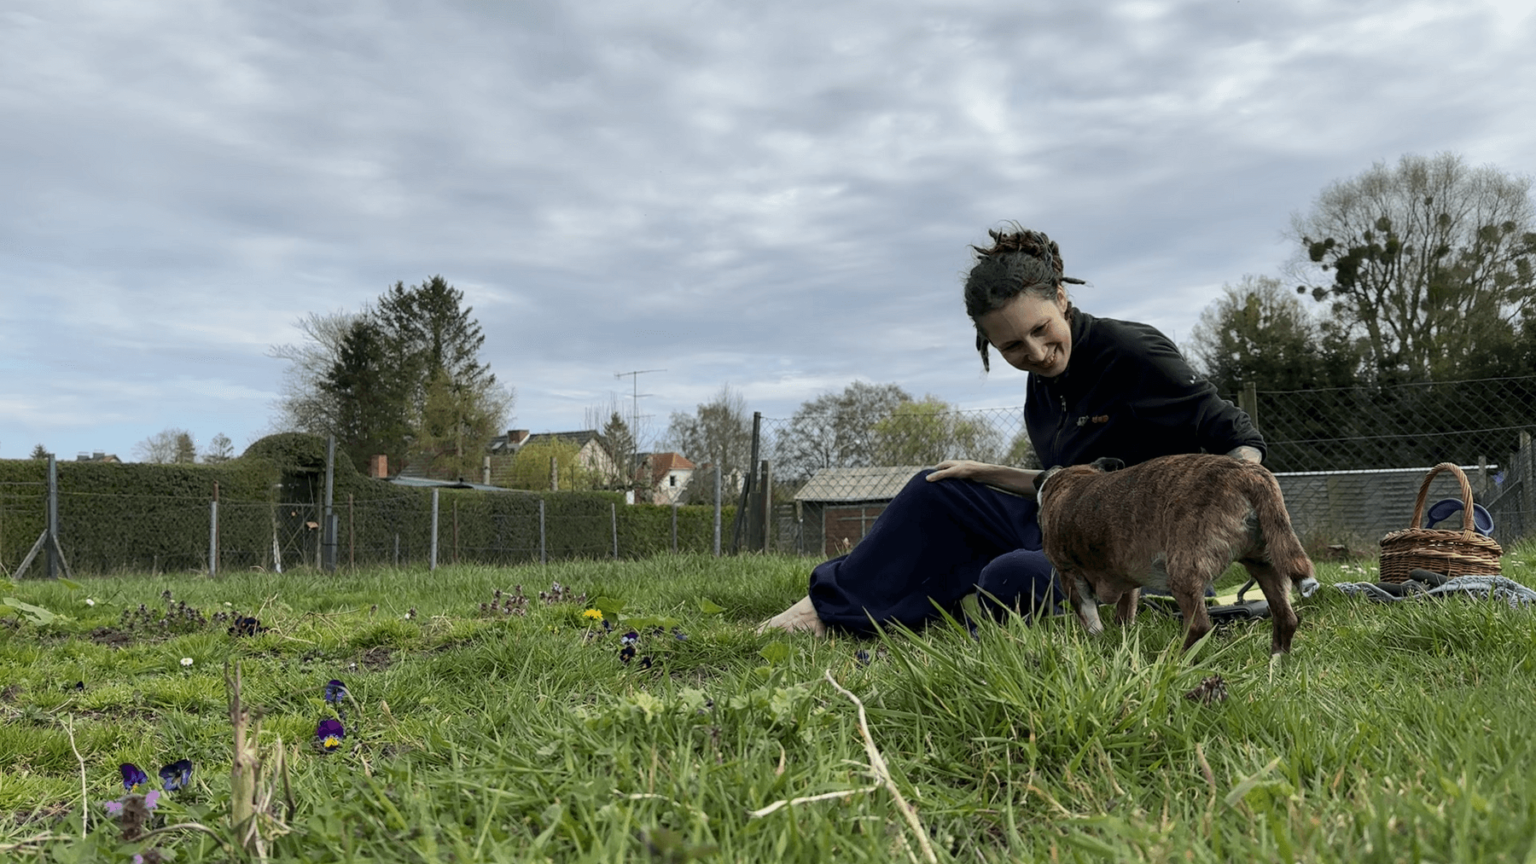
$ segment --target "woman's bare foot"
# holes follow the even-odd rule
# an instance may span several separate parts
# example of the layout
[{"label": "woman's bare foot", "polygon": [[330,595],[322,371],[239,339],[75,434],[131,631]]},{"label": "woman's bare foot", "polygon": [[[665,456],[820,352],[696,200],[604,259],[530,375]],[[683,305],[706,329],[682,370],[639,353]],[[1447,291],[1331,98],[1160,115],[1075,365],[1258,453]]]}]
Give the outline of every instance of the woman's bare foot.
[{"label": "woman's bare foot", "polygon": [[788,632],[809,631],[819,638],[827,634],[827,626],[819,618],[808,595],[787,609],[758,626],[756,633],[761,634],[770,629],[778,629]]}]

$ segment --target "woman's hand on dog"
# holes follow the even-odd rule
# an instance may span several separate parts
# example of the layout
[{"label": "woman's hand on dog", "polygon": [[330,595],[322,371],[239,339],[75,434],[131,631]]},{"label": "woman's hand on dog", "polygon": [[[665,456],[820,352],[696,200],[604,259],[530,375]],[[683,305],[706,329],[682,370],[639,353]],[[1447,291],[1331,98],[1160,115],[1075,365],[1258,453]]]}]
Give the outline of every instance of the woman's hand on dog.
[{"label": "woman's hand on dog", "polygon": [[952,479],[966,479],[996,487],[1015,493],[1032,497],[1035,493],[1034,480],[1040,472],[968,460],[946,460],[938,464],[926,479],[930,482]]}]

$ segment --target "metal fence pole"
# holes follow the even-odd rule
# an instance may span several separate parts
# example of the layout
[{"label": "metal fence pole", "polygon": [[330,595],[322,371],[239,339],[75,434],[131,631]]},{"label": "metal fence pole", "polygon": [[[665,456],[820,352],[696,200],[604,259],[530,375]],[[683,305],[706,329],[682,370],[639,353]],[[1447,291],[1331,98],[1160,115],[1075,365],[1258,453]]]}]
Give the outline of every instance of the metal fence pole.
[{"label": "metal fence pole", "polygon": [[547,555],[545,521],[545,516],[546,512],[544,499],[540,498],[538,502],[539,556],[541,566],[547,563]]},{"label": "metal fence pole", "polygon": [[212,502],[214,507],[211,525],[210,575],[215,575],[219,568],[219,561],[221,554],[219,523],[217,516],[217,506],[219,502],[219,484],[216,480],[213,484],[213,497]]},{"label": "metal fence pole", "polygon": [[750,456],[738,504],[738,510],[733,520],[731,551],[733,555],[739,551],[742,541],[742,530],[747,524],[751,508],[750,506],[754,475],[759,458],[760,448],[761,412],[754,412],[753,419]]},{"label": "metal fence pole", "polygon": [[353,493],[348,493],[348,500],[349,551],[349,569],[355,568],[355,524],[354,497]]},{"label": "metal fence pole", "polygon": [[435,571],[437,564],[438,542],[439,489],[433,487],[431,497],[431,515],[430,538],[429,571]]},{"label": "metal fence pole", "polygon": [[1520,451],[1519,451],[1521,475],[1520,479],[1521,491],[1521,532],[1528,536],[1536,532],[1536,453],[1533,453],[1533,443],[1531,433],[1521,430],[1519,437]]},{"label": "metal fence pole", "polygon": [[677,551],[677,528],[678,504],[674,500],[671,507],[671,550],[674,555]]},{"label": "metal fence pole", "polygon": [[59,523],[58,510],[58,491],[57,464],[55,455],[49,453],[47,465],[47,522],[46,527],[47,539],[45,547],[46,578],[55,580],[58,576],[59,558],[58,527]]},{"label": "metal fence pole", "polygon": [[399,534],[397,531],[394,536],[394,566],[398,569],[400,565],[400,539]]},{"label": "metal fence pole", "polygon": [[618,556],[617,510],[616,502],[611,502],[612,548],[612,557],[616,560]]},{"label": "metal fence pole", "polygon": [[771,460],[765,459],[761,461],[763,481],[763,543],[762,550],[765,554],[771,552],[773,516]]},{"label": "metal fence pole", "polygon": [[713,554],[716,558],[721,555],[721,527],[722,517],[721,498],[722,486],[721,467],[717,462],[714,472],[713,526]]},{"label": "metal fence pole", "polygon": [[324,550],[322,564],[323,569],[327,572],[334,572],[336,567],[337,549],[336,523],[333,517],[334,463],[335,459],[335,436],[329,435],[327,442],[324,512],[322,522],[325,535],[323,546]]},{"label": "metal fence pole", "polygon": [[218,568],[217,564],[218,560],[217,538],[218,524],[218,500],[216,496],[210,503],[209,556],[208,576],[212,577],[216,576]]}]

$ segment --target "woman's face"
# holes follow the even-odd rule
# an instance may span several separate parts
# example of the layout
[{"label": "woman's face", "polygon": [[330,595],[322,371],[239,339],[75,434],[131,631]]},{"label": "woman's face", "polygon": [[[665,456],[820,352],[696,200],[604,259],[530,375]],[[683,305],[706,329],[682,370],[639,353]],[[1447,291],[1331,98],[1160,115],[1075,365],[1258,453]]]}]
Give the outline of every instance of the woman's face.
[{"label": "woman's face", "polygon": [[1054,301],[1028,292],[1019,294],[1002,307],[977,318],[977,322],[990,343],[1010,365],[1017,369],[1046,377],[1056,377],[1066,370],[1072,349],[1071,328],[1065,316],[1068,306],[1065,291],[1058,287]]}]

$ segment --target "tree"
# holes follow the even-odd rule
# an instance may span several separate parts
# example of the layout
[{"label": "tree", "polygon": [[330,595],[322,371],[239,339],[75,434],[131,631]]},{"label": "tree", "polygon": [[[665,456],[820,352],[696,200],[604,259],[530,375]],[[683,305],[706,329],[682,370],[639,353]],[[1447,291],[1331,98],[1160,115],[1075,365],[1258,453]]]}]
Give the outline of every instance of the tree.
[{"label": "tree", "polygon": [[30,458],[36,460],[45,460],[51,455],[47,448],[42,443],[38,443],[33,449],[30,454]]},{"label": "tree", "polygon": [[478,478],[484,457],[484,445],[494,434],[508,412],[509,403],[501,397],[505,391],[495,387],[493,380],[483,379],[478,385],[453,379],[445,370],[438,369],[429,383],[412,450],[429,461],[429,472],[461,479]]},{"label": "tree", "polygon": [[335,359],[318,385],[330,407],[329,434],[335,434],[338,445],[359,470],[364,470],[370,456],[384,454],[396,465],[403,461],[410,436],[410,422],[406,392],[411,385],[399,376],[386,351],[386,342],[379,324],[367,316],[354,319],[343,336]]},{"label": "tree", "polygon": [[1343,329],[1332,322],[1318,323],[1296,295],[1285,290],[1277,278],[1247,275],[1236,286],[1224,285],[1222,295],[1205,308],[1191,334],[1190,355],[1221,394],[1233,395],[1250,383],[1260,390],[1277,391],[1353,385],[1358,367],[1358,351]]},{"label": "tree", "polygon": [[195,461],[196,457],[195,441],[187,430],[176,428],[168,428],[149,437],[135,445],[134,452],[142,462],[154,464],[189,464]]},{"label": "tree", "polygon": [[276,429],[335,435],[360,470],[370,456],[382,453],[402,464],[410,454],[438,463],[451,451],[453,464],[439,464],[438,473],[475,475],[484,445],[509,415],[516,396],[511,389],[498,385],[488,366],[477,359],[485,339],[469,307],[462,307],[463,294],[437,275],[419,285],[407,287],[400,281],[386,291],[375,306],[356,313],[311,314],[297,322],[307,340],[297,345],[274,346],[270,355],[287,361]]},{"label": "tree", "polygon": [[234,458],[232,441],[221,432],[217,434],[210,440],[208,448],[203,457],[203,462],[209,464],[221,464]]},{"label": "tree", "polygon": [[1297,290],[1329,303],[1335,318],[1365,338],[1371,369],[1382,380],[1440,381],[1462,374],[1463,358],[1479,352],[1483,345],[1512,339],[1515,322],[1536,303],[1536,214],[1529,197],[1531,179],[1507,175],[1493,167],[1469,168],[1458,155],[1444,153],[1431,158],[1405,154],[1394,168],[1380,162],[1354,179],[1333,183],[1322,191],[1309,214],[1293,216],[1290,234],[1303,248],[1305,258],[1296,265],[1305,283]]},{"label": "tree", "polygon": [[719,464],[726,475],[739,471],[750,474],[751,444],[751,429],[744,398],[726,384],[711,401],[699,405],[694,415],[672,412],[666,440],[671,447],[696,463]]},{"label": "tree", "polygon": [[500,484],[508,488],[531,490],[551,490],[550,462],[553,457],[557,466],[558,484],[560,490],[575,491],[589,490],[601,485],[602,478],[593,476],[593,472],[581,465],[580,447],[572,442],[552,436],[543,436],[525,445],[518,451],[511,464],[499,478]]},{"label": "tree", "polygon": [[855,381],[839,393],[828,393],[803,403],[777,438],[774,446],[775,474],[788,478],[807,478],[821,468],[866,466],[875,464],[875,443],[873,431],[877,423],[905,403],[911,402],[911,396],[895,384],[878,385]]},{"label": "tree", "polygon": [[510,389],[499,387],[488,365],[477,359],[485,338],[469,307],[462,306],[463,293],[436,275],[419,285],[408,287],[399,281],[380,298],[375,315],[382,332],[389,373],[405,383],[403,397],[416,439],[410,451],[438,462],[449,452],[449,441],[456,470],[466,469],[465,459],[478,463],[485,445],[510,412],[515,397]]},{"label": "tree", "polygon": [[340,359],[343,342],[355,323],[370,317],[366,308],[362,313],[337,312],[325,313],[309,313],[294,323],[305,337],[303,342],[271,346],[267,356],[287,361],[279,387],[280,395],[275,405],[278,413],[272,424],[275,431],[297,431],[323,435],[336,433],[339,410],[335,396],[321,385]]},{"label": "tree", "polygon": [[936,464],[947,459],[971,459],[984,462],[997,462],[999,446],[998,435],[989,423],[968,417],[935,396],[925,395],[921,400],[902,404],[874,425],[873,432],[876,464],[888,466],[923,466]]},{"label": "tree", "polygon": [[[619,488],[635,488],[643,486],[637,479],[637,446],[629,427],[617,411],[613,411],[602,427],[601,433],[619,476],[613,478]],[[648,481],[643,485],[648,486]]]},{"label": "tree", "polygon": [[1033,470],[1038,470],[1043,468],[1038,455],[1034,448],[1026,430],[1022,430],[1013,437],[1002,464],[1018,468]]}]

